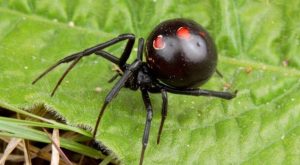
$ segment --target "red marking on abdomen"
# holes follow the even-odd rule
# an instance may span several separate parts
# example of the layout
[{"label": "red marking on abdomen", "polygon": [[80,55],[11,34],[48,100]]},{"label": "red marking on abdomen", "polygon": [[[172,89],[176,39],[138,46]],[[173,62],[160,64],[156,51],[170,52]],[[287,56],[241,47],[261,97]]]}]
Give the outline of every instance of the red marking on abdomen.
[{"label": "red marking on abdomen", "polygon": [[165,47],[165,43],[162,35],[158,35],[153,41],[153,47],[156,49],[163,49]]},{"label": "red marking on abdomen", "polygon": [[186,27],[182,27],[178,28],[178,29],[176,33],[179,38],[186,39],[190,39],[191,35],[189,29]]}]

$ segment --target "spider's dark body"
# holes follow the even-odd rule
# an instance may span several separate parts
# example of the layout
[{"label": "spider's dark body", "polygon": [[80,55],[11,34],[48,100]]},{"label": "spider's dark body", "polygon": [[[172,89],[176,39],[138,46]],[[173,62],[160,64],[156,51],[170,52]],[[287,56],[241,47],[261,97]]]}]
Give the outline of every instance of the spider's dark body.
[{"label": "spider's dark body", "polygon": [[146,57],[148,65],[155,76],[160,80],[166,84],[173,87],[181,88],[198,87],[207,81],[215,71],[215,69],[217,62],[217,57],[215,45],[208,33],[198,24],[192,20],[180,19],[173,20],[169,20],[161,23],[154,29],[148,38],[146,44]]},{"label": "spider's dark body", "polygon": [[[53,95],[64,78],[68,73],[79,61],[82,57],[94,54],[102,57],[119,66],[120,70],[109,82],[111,82],[120,76],[120,78],[112,89],[107,95],[98,117],[93,134],[93,138],[95,138],[100,121],[107,106],[118,93],[123,86],[133,90],[140,90],[147,113],[145,127],[142,142],[142,149],[140,159],[140,164],[143,164],[144,154],[148,141],[151,122],[153,113],[149,95],[149,93],[161,93],[162,97],[162,115],[160,127],[158,132],[157,143],[159,143],[161,134],[163,129],[164,122],[167,116],[168,92],[178,94],[198,96],[211,96],[226,99],[231,99],[235,97],[236,93],[214,91],[196,88],[204,83],[216,72],[217,58],[217,54],[214,43],[207,31],[194,21],[187,19],[171,19],[160,23],[150,34],[144,46],[144,39],[140,38],[138,44],[137,58],[132,63],[128,64],[127,61],[132,51],[135,40],[134,34],[123,34],[106,42],[94,46],[79,52],[70,55],[60,60],[55,64],[49,68],[36,79],[33,84],[57,66],[63,63],[72,62],[70,66],[65,72],[56,85],[51,95]],[[127,40],[126,46],[121,56],[117,57],[105,51],[104,49],[119,42]],[[145,50],[146,62],[143,61],[143,54]]]}]

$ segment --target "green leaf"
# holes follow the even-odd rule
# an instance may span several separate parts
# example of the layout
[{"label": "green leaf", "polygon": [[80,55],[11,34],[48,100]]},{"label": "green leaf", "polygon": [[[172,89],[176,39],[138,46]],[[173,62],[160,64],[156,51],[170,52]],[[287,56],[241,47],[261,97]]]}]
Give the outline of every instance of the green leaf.
[{"label": "green leaf", "polygon": [[[161,95],[151,94],[154,113],[148,148],[147,147],[144,164],[300,164],[300,158],[300,96],[299,92],[300,60],[300,22],[299,11],[300,1],[235,1],[227,0],[221,1],[187,0],[173,1],[144,1],[116,0],[104,1],[80,0],[68,1],[0,0],[0,106],[9,105],[13,107],[32,109],[35,105],[45,104],[49,110],[66,119],[69,124],[93,128],[103,101],[113,84],[106,83],[113,76],[112,65],[103,59],[95,56],[84,58],[71,72],[59,88],[54,98],[49,96],[59,77],[68,66],[64,64],[53,71],[34,86],[31,85],[32,80],[49,66],[65,56],[110,39],[122,33],[133,33],[138,37],[146,37],[153,27],[161,21],[169,18],[182,17],[190,18],[202,24],[212,35],[216,42],[220,58],[218,68],[226,78],[222,82],[217,75],[202,87],[207,89],[222,90],[225,84],[231,84],[231,90],[239,89],[238,97],[230,101],[204,97],[190,97],[169,94],[169,111],[160,145],[156,145],[156,137],[160,121]],[[97,139],[117,154],[124,164],[138,164],[145,119],[145,111],[139,92],[123,89],[108,107],[101,123]],[[124,44],[119,44],[108,49],[111,53],[119,55],[124,48]],[[94,91],[98,86],[103,90],[99,93]],[[135,57],[136,51],[133,51],[131,59]]]}]

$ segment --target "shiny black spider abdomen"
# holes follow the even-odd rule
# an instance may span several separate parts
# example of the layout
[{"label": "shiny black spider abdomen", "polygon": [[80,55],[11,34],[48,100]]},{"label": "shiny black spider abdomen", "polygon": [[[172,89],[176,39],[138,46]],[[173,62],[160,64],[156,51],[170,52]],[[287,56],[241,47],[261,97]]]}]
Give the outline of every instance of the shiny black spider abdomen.
[{"label": "shiny black spider abdomen", "polygon": [[177,88],[183,88],[198,87],[207,81],[215,71],[217,60],[217,54],[214,43],[207,31],[194,21],[185,19],[174,19],[172,20],[168,20],[159,24],[151,33],[148,38],[146,44],[146,58],[148,65],[155,76],[167,85]]}]

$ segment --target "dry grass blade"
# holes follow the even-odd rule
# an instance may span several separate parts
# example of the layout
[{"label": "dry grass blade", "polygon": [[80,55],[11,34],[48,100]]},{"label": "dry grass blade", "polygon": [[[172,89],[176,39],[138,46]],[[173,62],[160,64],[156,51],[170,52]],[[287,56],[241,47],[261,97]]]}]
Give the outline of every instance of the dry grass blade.
[{"label": "dry grass blade", "polygon": [[44,132],[46,133],[50,140],[51,140],[52,144],[60,154],[62,157],[62,158],[67,164],[72,165],[74,164],[67,158],[67,157],[64,153],[56,143],[51,137],[45,128],[43,128]]},{"label": "dry grass blade", "polygon": [[52,154],[51,161],[51,165],[59,165],[60,156],[59,155],[59,151],[57,150],[55,145],[54,144],[56,144],[58,148],[59,146],[60,148],[59,134],[59,130],[57,129],[53,129],[52,138],[53,142],[55,142],[52,145]]},{"label": "dry grass blade", "polygon": [[32,164],[31,161],[31,157],[29,153],[29,144],[28,140],[24,140],[23,138],[22,142],[24,145],[24,151],[23,149],[25,160],[25,165],[31,165]]},{"label": "dry grass blade", "polygon": [[0,160],[0,165],[4,165],[6,160],[10,154],[18,145],[21,141],[23,139],[15,138],[11,138],[11,139],[8,144]]},{"label": "dry grass blade", "polygon": [[[25,163],[25,165],[32,165],[31,160],[30,154],[28,148],[29,148],[29,144],[28,140],[22,139],[21,143],[22,142],[24,147],[23,148]],[[16,114],[16,115],[18,119],[21,119],[21,117],[19,113]]]},{"label": "dry grass blade", "polygon": [[[18,155],[10,154],[7,158],[6,160],[9,161],[20,162],[24,162],[24,156],[20,155]],[[0,154],[0,157],[4,156],[2,155],[4,154]]]},{"label": "dry grass blade", "polygon": [[[38,157],[42,159],[50,161],[51,160],[51,156],[46,149],[44,152],[44,150],[36,147],[32,145],[28,144],[29,148],[28,146],[29,152],[30,154],[32,159]],[[20,150],[23,151],[24,149],[24,144],[22,143],[18,143],[20,144],[16,147]],[[10,138],[1,137],[1,141],[2,140],[8,143],[10,140]],[[22,161],[24,161],[24,156],[22,156]],[[14,154],[13,157],[15,157]],[[9,160],[11,159],[6,159]],[[64,163],[63,165],[65,165]]]}]

